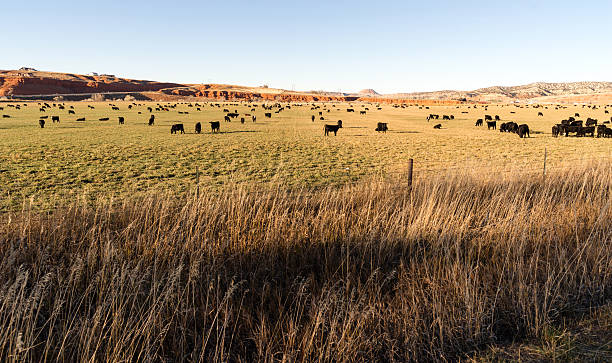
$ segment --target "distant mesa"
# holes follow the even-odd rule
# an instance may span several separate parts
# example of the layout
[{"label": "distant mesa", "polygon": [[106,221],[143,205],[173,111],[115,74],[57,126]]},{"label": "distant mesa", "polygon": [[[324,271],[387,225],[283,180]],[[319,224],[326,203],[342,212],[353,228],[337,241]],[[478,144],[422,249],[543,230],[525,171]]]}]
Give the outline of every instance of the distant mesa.
[{"label": "distant mesa", "polygon": [[374,90],[372,89],[364,89],[360,91],[357,93],[361,95],[376,96],[380,96],[380,94]]}]

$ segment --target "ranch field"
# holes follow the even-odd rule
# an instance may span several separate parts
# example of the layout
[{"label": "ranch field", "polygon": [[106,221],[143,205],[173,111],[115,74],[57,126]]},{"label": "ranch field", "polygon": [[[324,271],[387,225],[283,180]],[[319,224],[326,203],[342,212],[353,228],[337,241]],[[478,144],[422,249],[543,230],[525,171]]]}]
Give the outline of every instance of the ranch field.
[{"label": "ranch field", "polygon": [[[196,184],[196,168],[200,169],[200,188],[204,194],[225,186],[277,183],[293,187],[321,187],[357,181],[371,175],[404,174],[409,157],[415,160],[415,178],[421,178],[451,170],[470,172],[483,169],[499,175],[507,175],[530,171],[540,173],[547,148],[547,169],[552,170],[591,160],[611,160],[612,140],[587,137],[551,137],[551,126],[579,112],[582,120],[591,117],[602,121],[611,119],[604,105],[595,110],[587,107],[573,106],[557,109],[553,104],[536,108],[526,105],[482,105],[393,107],[384,103],[379,111],[374,104],[315,103],[321,108],[312,111],[312,104],[293,105],[279,113],[263,110],[260,102],[253,112],[249,103],[199,103],[201,111],[194,104],[179,103],[168,111],[152,111],[156,118],[155,126],[146,126],[149,115],[147,107],[157,107],[155,102],[133,102],[139,106],[127,109],[132,102],[106,101],[102,102],[66,102],[64,111],[53,107],[41,113],[37,102],[20,103],[20,110],[7,106],[14,103],[0,103],[0,114],[11,116],[0,120],[0,182],[3,186],[0,204],[0,211],[20,209],[26,203],[38,208],[49,209],[65,200],[84,196],[90,200],[110,196],[120,198],[153,190],[168,191],[179,194],[192,190]],[[521,139],[516,135],[473,126],[476,120],[486,114],[500,116],[502,120],[528,124],[531,130],[531,138]],[[223,121],[223,109],[256,115],[255,123],[248,117],[243,125],[237,117],[229,123]],[[342,120],[344,126],[336,136],[323,137],[323,124]],[[175,123],[184,123],[186,134],[170,135],[170,126]],[[211,135],[209,121],[221,120],[221,133]],[[388,122],[389,130],[385,135],[374,132],[377,122]],[[195,122],[202,122],[203,134],[194,134]],[[38,126],[39,116],[48,116],[44,130]],[[439,120],[425,120],[430,113],[441,115]],[[51,115],[60,116],[60,124],[51,122]],[[443,121],[442,115],[454,115],[455,120]],[[117,116],[125,117],[125,125],[118,125]],[[442,123],[442,130],[432,129],[436,123]],[[264,118],[264,112],[272,112],[272,118]],[[111,110],[110,102],[121,110]],[[345,112],[352,106],[356,113]],[[71,106],[76,114],[67,114]],[[324,120],[319,119],[318,111],[323,113]],[[98,121],[107,116],[110,121]],[[83,116],[87,121],[76,122]],[[359,114],[368,107],[366,115]],[[159,103],[163,106],[175,103]]]},{"label": "ranch field", "polygon": [[[612,361],[612,138],[552,137],[550,127],[576,113],[602,121],[609,118],[604,105],[596,110],[578,105],[562,109],[506,105],[400,107],[353,104],[356,113],[347,113],[348,104],[293,105],[267,119],[259,104],[254,113],[248,104],[182,105],[156,112],[155,126],[147,126],[149,102],[128,110],[129,102],[113,102],[120,110],[111,110],[110,102],[67,103],[64,111],[52,108],[42,113],[35,102],[17,109],[1,103],[0,137],[0,362],[74,361],[287,362],[369,362]],[[531,126],[529,139],[473,125],[484,114]],[[257,115],[257,122],[223,121],[224,109]],[[323,125],[340,120],[344,126],[336,136],[323,136]],[[415,159],[414,182],[408,188],[406,170],[410,158]],[[183,123],[187,134],[170,134],[171,124]],[[390,130],[384,135],[373,130],[378,122],[387,122]],[[208,121],[221,121],[221,133],[211,134]],[[38,125],[40,113],[49,116],[43,130]],[[193,197],[199,168],[200,198]],[[194,134],[194,123],[202,122],[203,134]],[[440,114],[440,120],[425,120],[428,114]],[[546,174],[543,179],[544,149],[547,153]],[[52,115],[60,115],[61,123],[51,123]],[[454,115],[454,120],[442,120],[442,115]]]}]

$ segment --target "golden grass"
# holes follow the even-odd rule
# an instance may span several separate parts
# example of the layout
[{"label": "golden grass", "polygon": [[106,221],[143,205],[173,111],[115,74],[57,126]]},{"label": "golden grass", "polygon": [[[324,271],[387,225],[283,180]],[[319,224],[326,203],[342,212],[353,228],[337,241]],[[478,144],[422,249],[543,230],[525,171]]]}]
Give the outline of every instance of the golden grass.
[{"label": "golden grass", "polygon": [[129,361],[142,360],[267,362],[330,361],[430,361],[462,359],[490,345],[525,340],[547,341],[558,322],[609,302],[612,295],[612,215],[611,205],[612,168],[608,162],[552,171],[544,181],[540,174],[493,175],[489,173],[457,173],[416,180],[411,194],[400,180],[371,178],[354,185],[317,189],[274,186],[265,189],[239,184],[199,198],[156,193],[120,200],[76,201],[43,215],[28,209],[0,216],[0,355],[3,361]]}]

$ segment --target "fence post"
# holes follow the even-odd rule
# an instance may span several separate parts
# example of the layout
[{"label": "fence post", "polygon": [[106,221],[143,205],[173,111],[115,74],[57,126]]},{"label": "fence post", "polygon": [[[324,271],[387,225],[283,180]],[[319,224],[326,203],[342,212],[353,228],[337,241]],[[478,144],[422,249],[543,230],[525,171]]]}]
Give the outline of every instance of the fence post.
[{"label": "fence post", "polygon": [[408,162],[408,186],[410,190],[412,188],[413,176],[413,160],[411,157]]},{"label": "fence post", "polygon": [[543,167],[543,180],[545,177],[546,169],[547,153],[547,148],[545,148],[544,160]]},{"label": "fence post", "polygon": [[196,190],[197,188],[196,195],[198,199],[199,197],[200,192],[199,181],[199,166],[196,166]]}]

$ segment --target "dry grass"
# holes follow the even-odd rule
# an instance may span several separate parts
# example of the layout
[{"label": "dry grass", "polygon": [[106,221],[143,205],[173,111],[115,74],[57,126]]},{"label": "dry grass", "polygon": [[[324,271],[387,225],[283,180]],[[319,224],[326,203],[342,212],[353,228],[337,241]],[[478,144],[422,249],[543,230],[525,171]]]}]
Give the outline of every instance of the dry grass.
[{"label": "dry grass", "polygon": [[551,173],[544,182],[539,175],[456,175],[417,180],[411,194],[396,180],[371,180],[355,185],[314,190],[278,186],[263,190],[238,185],[200,199],[157,194],[121,201],[77,202],[43,215],[28,210],[0,216],[0,356],[3,361],[278,361],[368,361],[457,360],[492,345],[525,340],[546,341],[557,323],[609,302],[612,295],[612,216],[611,201],[612,166],[600,163]]}]

